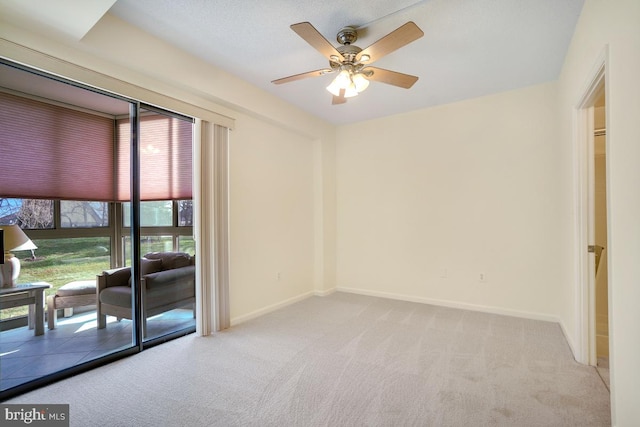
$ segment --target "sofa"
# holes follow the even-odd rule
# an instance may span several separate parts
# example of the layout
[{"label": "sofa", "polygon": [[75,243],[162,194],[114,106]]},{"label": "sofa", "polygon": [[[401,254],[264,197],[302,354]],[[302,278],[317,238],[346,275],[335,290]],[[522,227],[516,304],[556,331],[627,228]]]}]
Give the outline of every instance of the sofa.
[{"label": "sofa", "polygon": [[[180,252],[153,252],[145,255],[140,261],[142,316],[143,330],[146,336],[146,326],[147,318],[174,309],[190,305],[195,314],[195,258],[186,253]],[[132,318],[131,299],[132,301],[131,272],[131,267],[124,267],[104,271],[96,277],[96,297],[98,329],[106,328],[106,315],[116,316],[118,320]]]}]

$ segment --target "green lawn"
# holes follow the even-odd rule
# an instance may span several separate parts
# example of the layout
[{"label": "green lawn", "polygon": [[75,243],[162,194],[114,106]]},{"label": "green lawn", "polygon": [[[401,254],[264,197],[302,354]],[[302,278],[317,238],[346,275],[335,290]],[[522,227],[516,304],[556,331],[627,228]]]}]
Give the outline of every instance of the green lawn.
[{"label": "green lawn", "polygon": [[[35,251],[36,259],[32,260],[29,252],[19,252],[15,254],[21,261],[21,271],[18,282],[22,283],[37,282],[41,281],[50,283],[53,287],[46,291],[46,295],[54,294],[57,289],[69,282],[79,280],[92,280],[102,271],[110,268],[109,238],[105,237],[90,238],[52,239],[33,241],[39,248]],[[27,314],[28,307],[24,306],[5,310],[0,313],[0,320]]]}]

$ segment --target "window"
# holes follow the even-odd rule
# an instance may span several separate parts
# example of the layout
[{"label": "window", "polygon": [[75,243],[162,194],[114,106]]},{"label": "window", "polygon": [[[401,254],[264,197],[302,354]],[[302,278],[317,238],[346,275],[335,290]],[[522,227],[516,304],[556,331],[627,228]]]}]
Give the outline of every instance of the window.
[{"label": "window", "polygon": [[78,201],[60,201],[60,223],[62,228],[82,228],[105,227],[109,227],[109,216],[108,203],[104,202]]},{"label": "window", "polygon": [[[149,252],[172,251],[186,252],[195,255],[195,245],[192,234],[193,214],[193,204],[191,200],[140,202],[140,209],[141,230],[140,249],[142,255]],[[131,242],[127,229],[123,229],[121,233],[123,237],[124,263],[129,262]],[[123,228],[129,228],[131,223],[130,214],[131,204],[122,202]]]},{"label": "window", "polygon": [[178,203],[178,226],[193,226],[193,200],[178,200],[177,205]]},{"label": "window", "polygon": [[186,236],[182,235],[178,237],[178,249],[180,252],[184,252],[188,253],[192,255],[195,255],[195,242],[192,236]]},{"label": "window", "polygon": [[56,201],[52,200],[5,198],[0,197],[0,225],[17,224],[24,229],[36,230],[55,229],[58,217],[60,228],[86,228],[109,227],[109,208],[107,202],[87,201],[59,201],[59,212],[57,216]]},{"label": "window", "polygon": [[4,198],[0,195],[0,225],[18,224],[22,229],[50,229],[54,227],[54,204],[53,200],[24,199],[16,198]]},{"label": "window", "polygon": [[[171,227],[173,224],[173,205],[172,201],[154,201],[150,202],[140,202],[140,222],[142,227],[155,227],[166,226]],[[130,227],[130,210],[131,206],[130,202],[122,203],[123,211],[123,223],[125,227]]]}]

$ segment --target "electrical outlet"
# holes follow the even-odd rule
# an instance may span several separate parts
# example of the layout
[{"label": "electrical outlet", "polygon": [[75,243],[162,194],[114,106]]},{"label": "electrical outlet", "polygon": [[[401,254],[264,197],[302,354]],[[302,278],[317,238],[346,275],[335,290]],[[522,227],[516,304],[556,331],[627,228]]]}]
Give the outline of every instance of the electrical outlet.
[{"label": "electrical outlet", "polygon": [[442,278],[447,278],[448,273],[446,268],[442,268],[444,269],[441,269],[440,276]]},{"label": "electrical outlet", "polygon": [[478,278],[479,282],[483,282],[482,283],[486,282],[486,274],[481,272],[480,274],[479,272],[479,276]]},{"label": "electrical outlet", "polygon": [[276,279],[279,280],[281,279],[281,272],[277,272],[276,275]]}]

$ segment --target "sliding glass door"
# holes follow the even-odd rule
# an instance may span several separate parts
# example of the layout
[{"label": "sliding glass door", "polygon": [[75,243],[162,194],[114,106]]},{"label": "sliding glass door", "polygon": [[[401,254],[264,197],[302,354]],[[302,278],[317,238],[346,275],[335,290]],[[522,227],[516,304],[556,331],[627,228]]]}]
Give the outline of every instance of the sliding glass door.
[{"label": "sliding glass door", "polygon": [[[195,274],[191,214],[191,181],[192,119],[140,104],[136,101],[112,95],[2,61],[0,67],[0,150],[7,159],[0,170],[0,229],[19,229],[31,245],[13,244],[5,237],[6,258],[15,258],[21,267],[15,284],[2,280],[0,295],[0,398],[8,397],[72,374],[97,366],[113,358],[142,350],[146,346],[195,330],[194,308]],[[3,278],[9,266],[0,263]]]},{"label": "sliding glass door", "polygon": [[130,246],[133,254],[135,247],[126,243],[135,239],[134,224],[138,224],[139,275],[136,279],[140,297],[140,330],[144,343],[152,343],[156,340],[195,331],[195,251],[193,243],[191,198],[192,178],[192,147],[193,119],[145,105],[141,105],[138,117],[138,179],[131,182],[139,182],[139,209],[135,212],[133,204],[123,204],[123,233],[126,248]]}]

